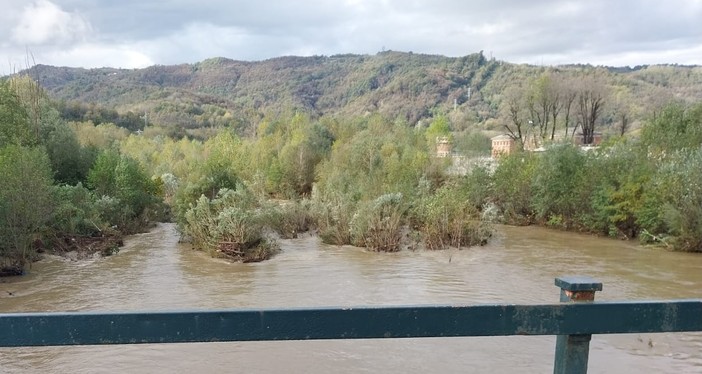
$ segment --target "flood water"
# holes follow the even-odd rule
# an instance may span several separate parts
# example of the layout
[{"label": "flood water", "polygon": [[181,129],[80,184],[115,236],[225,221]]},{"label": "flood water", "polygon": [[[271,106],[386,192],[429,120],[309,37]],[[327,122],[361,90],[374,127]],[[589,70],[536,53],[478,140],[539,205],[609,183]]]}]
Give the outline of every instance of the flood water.
[{"label": "flood water", "polygon": [[[559,289],[554,286],[555,276],[577,274],[592,276],[604,283],[604,290],[595,296],[599,300],[702,298],[702,256],[650,249],[631,243],[532,227],[499,227],[489,245],[461,250],[404,252],[388,254],[371,253],[358,248],[326,246],[312,236],[281,242],[283,252],[269,261],[255,264],[234,264],[210,258],[180,243],[172,224],[162,224],[151,232],[130,237],[118,255],[75,263],[53,256],[34,264],[28,276],[0,279],[0,312],[157,310],[376,305],[506,303],[535,304],[558,302]],[[555,336],[534,337],[445,338],[324,341],[170,344],[23,348],[0,349],[0,373],[378,373],[552,373]],[[590,373],[702,373],[702,333],[663,334],[595,335],[590,345]]]}]

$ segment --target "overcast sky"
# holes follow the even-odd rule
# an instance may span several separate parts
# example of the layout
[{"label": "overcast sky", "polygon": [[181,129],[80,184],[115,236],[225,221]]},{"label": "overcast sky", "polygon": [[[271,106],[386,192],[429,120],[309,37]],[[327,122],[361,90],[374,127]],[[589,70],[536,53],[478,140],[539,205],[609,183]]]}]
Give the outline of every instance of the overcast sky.
[{"label": "overcast sky", "polygon": [[0,61],[0,74],[23,68],[29,50],[37,64],[83,67],[114,67],[131,68],[159,64],[190,63],[217,56],[240,60],[260,60],[283,55],[330,55],[343,53],[374,54],[384,49],[456,56],[462,56],[482,50],[486,56],[511,62],[550,65],[569,63],[585,63],[617,66],[661,63],[702,64],[702,0],[592,0],[570,1],[540,0],[501,0],[481,1],[459,0],[323,0],[301,1],[266,0],[247,1],[233,0],[0,0],[0,57],[6,57],[6,61]]}]

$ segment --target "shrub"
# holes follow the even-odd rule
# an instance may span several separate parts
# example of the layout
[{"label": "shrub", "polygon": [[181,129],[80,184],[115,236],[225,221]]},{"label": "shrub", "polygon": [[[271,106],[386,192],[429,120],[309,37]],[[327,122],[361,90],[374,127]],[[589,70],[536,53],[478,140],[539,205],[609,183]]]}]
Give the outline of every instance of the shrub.
[{"label": "shrub", "polygon": [[223,256],[245,262],[258,261],[266,259],[273,255],[278,249],[277,245],[264,235],[265,228],[264,221],[267,215],[250,192],[239,184],[236,190],[226,189],[221,189],[215,198],[211,200],[203,195],[196,202],[185,214],[184,233],[189,236],[196,248],[207,251],[211,256]]},{"label": "shrub", "polygon": [[268,213],[267,221],[269,226],[283,238],[286,239],[296,238],[299,233],[307,232],[312,227],[314,219],[311,209],[311,201],[306,199],[297,201],[285,202],[267,209]]},{"label": "shrub", "polygon": [[653,180],[652,189],[649,199],[659,207],[658,216],[651,219],[652,225],[644,227],[651,237],[659,238],[669,236],[669,242],[675,250],[702,252],[702,167],[702,148],[695,150],[682,150],[671,155],[661,167]]},{"label": "shrub", "polygon": [[350,222],[356,210],[356,204],[355,200],[348,196],[337,193],[330,193],[327,197],[323,199],[316,195],[313,190],[313,198],[312,203],[313,213],[320,238],[324,243],[336,245],[344,245],[352,243],[351,236]]},{"label": "shrub", "polygon": [[413,211],[413,220],[421,233],[425,246],[429,249],[435,250],[450,247],[460,248],[464,246],[484,245],[492,234],[492,227],[488,221],[481,219],[481,214],[470,201],[465,198],[455,186],[448,185],[441,188],[434,194],[421,200]]},{"label": "shrub", "polygon": [[538,218],[544,221],[549,221],[560,226],[570,227],[577,216],[583,213],[589,205],[589,190],[585,185],[585,177],[587,169],[587,156],[575,146],[567,145],[562,145],[550,149],[542,154],[535,171],[532,181],[533,200],[532,205]]},{"label": "shrub", "polygon": [[402,237],[402,227],[403,215],[406,210],[403,201],[403,197],[400,192],[382,195],[374,200],[363,204],[353,216],[350,224],[352,243],[357,246],[362,246],[374,251],[385,252],[395,252],[400,250],[400,244]]},{"label": "shrub", "polygon": [[499,164],[494,173],[493,178],[493,198],[495,205],[501,210],[504,221],[509,224],[527,224],[532,223],[534,217],[534,213],[532,205],[532,182],[538,162],[537,156],[529,153],[515,153],[501,158]]},{"label": "shrub", "polygon": [[57,204],[52,216],[51,227],[55,232],[66,235],[77,236],[75,235],[89,236],[93,235],[105,229],[107,225],[101,216],[101,207],[98,203],[95,195],[80,183],[75,186],[64,185],[54,187],[55,200]]}]

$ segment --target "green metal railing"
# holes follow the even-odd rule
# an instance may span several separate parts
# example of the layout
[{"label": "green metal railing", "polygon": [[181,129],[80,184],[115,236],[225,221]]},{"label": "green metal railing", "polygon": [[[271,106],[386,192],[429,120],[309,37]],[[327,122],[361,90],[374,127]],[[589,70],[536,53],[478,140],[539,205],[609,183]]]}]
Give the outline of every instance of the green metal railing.
[{"label": "green metal railing", "polygon": [[564,277],[556,279],[556,285],[561,288],[561,303],[545,305],[446,305],[340,308],[235,310],[107,313],[91,312],[59,313],[14,313],[0,314],[0,347],[163,343],[294,340],[494,336],[523,335],[558,335],[555,356],[554,373],[586,373],[591,334],[678,332],[702,331],[702,300],[647,301],[637,302],[593,302],[595,291],[602,290],[602,284],[586,277]]}]

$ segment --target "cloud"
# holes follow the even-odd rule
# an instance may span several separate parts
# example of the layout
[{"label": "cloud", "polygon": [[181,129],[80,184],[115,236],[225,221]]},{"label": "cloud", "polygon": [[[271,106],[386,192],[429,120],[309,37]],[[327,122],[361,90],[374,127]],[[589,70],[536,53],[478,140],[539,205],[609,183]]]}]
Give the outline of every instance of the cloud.
[{"label": "cloud", "polygon": [[47,51],[40,49],[36,52],[32,52],[34,58],[36,62],[46,64],[46,61],[51,61],[51,65],[66,66],[75,66],[76,61],[80,62],[79,66],[88,68],[105,67],[128,68],[141,68],[156,64],[156,61],[133,45],[104,45],[92,43],[82,43],[67,49],[54,49]]},{"label": "cloud", "polygon": [[50,43],[59,44],[64,44],[72,42],[85,40],[91,31],[91,25],[82,17],[76,13],[71,13],[64,11],[55,4],[47,0],[38,0],[24,7],[17,24],[12,30],[12,40],[18,44],[35,45],[45,45]]},{"label": "cloud", "polygon": [[564,0],[495,0],[488,2],[474,2],[461,0],[315,0],[300,2],[273,0],[254,2],[247,0],[35,0],[27,5],[15,0],[0,0],[0,56],[23,57],[27,45],[37,57],[37,63],[90,67],[95,66],[139,67],[147,63],[170,64],[193,62],[216,56],[242,60],[258,60],[284,55],[328,55],[340,53],[374,54],[382,49],[460,56],[480,51],[506,61],[539,64],[578,63],[632,65],[658,63],[702,63],[702,21],[702,0],[678,0],[669,4],[653,0],[588,1]]}]

